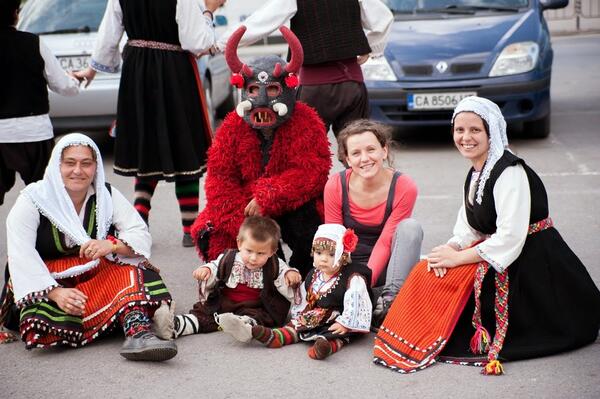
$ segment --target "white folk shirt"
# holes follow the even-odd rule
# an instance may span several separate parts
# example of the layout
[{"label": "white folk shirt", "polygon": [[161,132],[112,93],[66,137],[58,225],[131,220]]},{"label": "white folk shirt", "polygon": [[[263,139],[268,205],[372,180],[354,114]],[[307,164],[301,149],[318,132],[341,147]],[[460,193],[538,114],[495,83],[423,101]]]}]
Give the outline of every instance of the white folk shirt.
[{"label": "white folk shirt", "polygon": [[[178,36],[182,48],[196,55],[208,51],[215,43],[215,35],[212,20],[202,13],[205,9],[204,2],[200,0],[178,0],[176,7],[176,21],[178,25]],[[92,68],[98,71],[110,73],[118,72],[121,61],[121,55],[119,49],[119,44],[124,32],[124,27],[122,21],[122,11],[119,0],[109,0],[104,16],[100,25],[95,48],[92,55]]]},{"label": "white folk shirt", "polygon": [[[54,137],[52,125],[48,114],[23,117],[0,119],[0,143],[12,143],[35,142],[50,139]],[[39,44],[40,54],[44,61],[44,76],[51,90],[65,96],[73,96],[79,93],[79,82],[65,73],[58,61],[49,48],[44,44],[40,37]]]},{"label": "white folk shirt", "polygon": [[[472,228],[468,222],[464,203],[459,212],[453,232],[454,236],[447,242],[456,244],[461,248],[466,248],[476,241],[485,240],[475,247],[479,256],[490,264],[497,272],[501,273],[516,260],[521,253],[527,237],[531,206],[531,194],[528,179],[523,166],[519,164],[505,169],[498,178],[493,189],[493,194],[497,216],[496,221],[496,232],[488,236]],[[472,189],[476,189],[476,184],[471,184]],[[471,178],[476,179],[477,175]]]},{"label": "white folk shirt", "polygon": [[[241,23],[247,27],[247,29],[240,41],[239,46],[247,46],[267,36],[284,25],[288,24],[297,11],[297,0],[269,0]],[[362,26],[369,44],[372,50],[371,56],[376,57],[382,55],[394,20],[393,15],[387,6],[380,0],[358,0],[360,4]],[[239,27],[239,23],[221,35],[217,41],[217,47],[220,51],[224,51],[227,41],[231,35]]]}]

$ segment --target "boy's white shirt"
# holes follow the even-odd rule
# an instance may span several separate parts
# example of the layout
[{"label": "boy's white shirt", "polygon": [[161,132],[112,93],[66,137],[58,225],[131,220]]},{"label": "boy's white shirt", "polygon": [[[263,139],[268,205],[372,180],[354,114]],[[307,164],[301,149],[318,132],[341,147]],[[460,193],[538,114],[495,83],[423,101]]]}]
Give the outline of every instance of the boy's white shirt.
[{"label": "boy's white shirt", "polygon": [[[285,275],[288,271],[293,270],[298,272],[298,270],[287,265],[287,263],[281,259],[278,258],[279,264],[279,272],[278,276],[274,281],[274,285],[280,294],[284,296],[289,302],[293,302],[295,290],[286,284]],[[217,273],[218,265],[225,254],[221,254],[214,260],[202,266],[210,269],[211,273],[206,283],[205,290],[205,295],[207,295],[215,288],[217,281]],[[237,284],[232,273],[225,285],[230,288],[236,288]],[[234,261],[239,263],[244,264],[241,257],[241,253],[237,252]]]}]

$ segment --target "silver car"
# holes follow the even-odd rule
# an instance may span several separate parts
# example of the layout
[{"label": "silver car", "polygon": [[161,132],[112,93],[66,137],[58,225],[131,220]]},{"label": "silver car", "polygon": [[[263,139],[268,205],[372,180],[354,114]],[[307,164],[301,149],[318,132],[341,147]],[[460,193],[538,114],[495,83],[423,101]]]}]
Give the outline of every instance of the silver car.
[{"label": "silver car", "polygon": [[[97,35],[97,31],[106,7],[107,0],[28,0],[21,11],[18,29],[38,34],[53,52],[65,70],[79,70],[88,66]],[[116,111],[120,74],[108,74],[99,72],[96,76],[94,83],[75,97],[65,97],[49,92],[50,116],[56,132],[75,130],[91,130],[108,129],[116,118]],[[214,56],[205,55],[197,60],[204,87],[209,113],[214,128],[214,120],[234,108],[234,91],[229,82],[230,73],[222,53]]]}]

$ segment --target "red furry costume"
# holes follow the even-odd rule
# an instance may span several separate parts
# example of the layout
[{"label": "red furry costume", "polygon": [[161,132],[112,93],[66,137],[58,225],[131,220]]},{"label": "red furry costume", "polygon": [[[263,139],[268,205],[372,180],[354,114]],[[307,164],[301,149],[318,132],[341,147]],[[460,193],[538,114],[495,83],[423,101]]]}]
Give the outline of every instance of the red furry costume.
[{"label": "red furry costume", "polygon": [[[265,216],[278,217],[316,199],[318,211],[322,219],[322,195],[331,165],[331,155],[328,141],[323,123],[313,109],[302,103],[297,102],[291,118],[276,129],[268,163],[262,173],[262,157],[259,138],[260,132],[251,128],[245,121],[234,112],[229,113],[218,131],[208,154],[207,173],[205,187],[207,204],[192,226],[192,236],[196,237],[209,221],[214,225],[214,229],[210,234],[210,242],[207,254],[199,253],[206,259],[214,259],[227,248],[236,247],[236,238],[240,226],[244,218],[244,209],[251,199],[255,198]],[[312,236],[307,232],[308,241],[312,240]],[[304,226],[295,226],[301,230]],[[312,267],[311,263],[303,267]]]}]

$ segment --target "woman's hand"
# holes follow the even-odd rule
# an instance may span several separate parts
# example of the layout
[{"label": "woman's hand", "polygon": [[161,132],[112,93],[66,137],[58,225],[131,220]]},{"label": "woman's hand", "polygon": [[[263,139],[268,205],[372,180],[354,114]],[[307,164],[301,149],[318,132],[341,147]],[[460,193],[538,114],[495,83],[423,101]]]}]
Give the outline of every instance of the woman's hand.
[{"label": "woman's hand", "polygon": [[328,329],[330,332],[331,330],[333,334],[344,334],[348,332],[349,331],[348,328],[347,328],[340,324],[336,322],[335,323],[331,325]]},{"label": "woman's hand", "polygon": [[48,292],[48,298],[56,303],[59,307],[62,310],[68,314],[76,316],[82,316],[85,311],[85,305],[88,298],[84,293],[74,288],[67,288],[57,287]]},{"label": "woman's hand", "polygon": [[86,67],[88,68],[82,70],[70,73],[70,75],[77,79],[81,84],[81,82],[85,82],[84,87],[86,89],[95,77],[96,75],[96,71],[90,67]]},{"label": "woman's hand", "polygon": [[113,248],[113,243],[109,240],[91,240],[81,245],[79,256],[95,260],[107,255],[112,252]]},{"label": "woman's hand", "polygon": [[433,270],[435,275],[440,278],[444,277],[447,273],[447,269],[455,267],[460,265],[459,258],[459,251],[455,247],[445,244],[433,248],[431,253],[427,255],[428,261],[428,271]]},{"label": "woman's hand", "polygon": [[207,281],[211,275],[211,271],[209,267],[205,266],[201,266],[199,267],[193,271],[193,278],[199,281]]},{"label": "woman's hand", "polygon": [[295,288],[300,284],[302,280],[301,276],[297,271],[293,270],[289,270],[285,273],[284,280],[285,278],[285,283],[290,287]]}]

